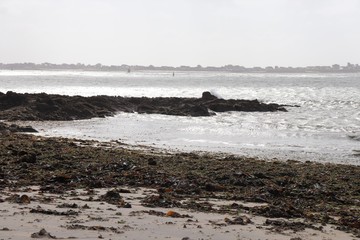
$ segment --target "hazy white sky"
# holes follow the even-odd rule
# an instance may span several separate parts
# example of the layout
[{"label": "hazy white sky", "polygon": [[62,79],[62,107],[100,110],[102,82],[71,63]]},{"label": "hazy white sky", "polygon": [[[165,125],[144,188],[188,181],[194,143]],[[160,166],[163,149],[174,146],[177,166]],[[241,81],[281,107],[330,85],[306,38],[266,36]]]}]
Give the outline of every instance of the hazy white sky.
[{"label": "hazy white sky", "polygon": [[346,64],[347,62],[360,63],[360,0],[0,0],[0,62],[10,63],[14,62],[91,63],[100,63],[108,65],[134,64],[145,65],[170,65],[174,66],[185,65],[221,66],[227,64],[243,65],[248,67],[275,65],[287,66],[330,65],[334,63]]}]

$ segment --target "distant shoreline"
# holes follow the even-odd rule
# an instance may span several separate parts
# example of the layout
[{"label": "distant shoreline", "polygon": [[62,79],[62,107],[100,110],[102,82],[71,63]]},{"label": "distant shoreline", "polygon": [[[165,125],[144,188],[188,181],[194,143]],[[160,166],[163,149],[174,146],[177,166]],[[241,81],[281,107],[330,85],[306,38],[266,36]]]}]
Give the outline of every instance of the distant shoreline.
[{"label": "distant shoreline", "polygon": [[10,63],[8,64],[0,63],[0,70],[52,70],[50,71],[65,70],[90,71],[96,71],[113,72],[118,71],[122,72],[151,71],[171,71],[176,72],[180,71],[191,72],[215,72],[238,73],[356,73],[360,72],[360,65],[348,63],[347,65],[343,66],[336,64],[329,66],[318,66],[296,67],[283,67],[279,66],[255,67],[248,68],[243,66],[235,65],[227,65],[219,67],[215,67],[209,66],[205,67],[198,65],[194,67],[188,66],[181,66],[177,67],[167,66],[155,66],[151,65],[147,66],[135,65],[128,65],[124,64],[120,65],[107,65],[97,64],[93,65],[87,64],[61,64],[43,63],[39,64],[31,63]]}]

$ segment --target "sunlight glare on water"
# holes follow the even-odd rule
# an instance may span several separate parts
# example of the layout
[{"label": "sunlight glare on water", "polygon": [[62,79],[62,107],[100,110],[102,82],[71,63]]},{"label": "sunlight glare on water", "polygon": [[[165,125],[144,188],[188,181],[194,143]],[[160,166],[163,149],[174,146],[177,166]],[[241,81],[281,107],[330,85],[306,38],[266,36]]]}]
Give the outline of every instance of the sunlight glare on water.
[{"label": "sunlight glare on water", "polygon": [[199,118],[151,115],[128,114],[122,113],[112,118],[87,120],[83,121],[47,123],[33,123],[39,128],[44,130],[44,134],[98,139],[102,140],[121,139],[129,143],[142,143],[159,147],[184,150],[200,150],[232,153],[269,158],[312,160],[359,164],[360,138],[360,73],[338,74],[254,74],[211,72],[176,72],[174,78],[171,72],[136,72],[132,73],[116,72],[47,71],[0,71],[0,92],[9,91],[35,93],[43,92],[57,94],[91,96],[95,95],[165,97],[200,97],[203,91],[211,91],[222,98],[251,99],[282,104],[299,105],[299,107],[286,107],[290,112],[268,113],[223,113],[213,117],[203,117]]}]

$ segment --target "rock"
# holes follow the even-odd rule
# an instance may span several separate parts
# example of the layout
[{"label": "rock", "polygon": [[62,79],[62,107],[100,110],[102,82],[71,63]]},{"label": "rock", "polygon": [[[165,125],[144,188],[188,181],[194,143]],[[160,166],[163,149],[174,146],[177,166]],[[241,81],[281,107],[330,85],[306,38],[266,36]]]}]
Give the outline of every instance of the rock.
[{"label": "rock", "polygon": [[124,202],[118,191],[114,190],[110,190],[105,194],[101,196],[100,195],[100,200],[104,201],[110,204],[118,205]]},{"label": "rock", "polygon": [[25,95],[23,94],[16,93],[11,91],[9,91],[4,95],[0,95],[0,110],[3,109],[7,109],[15,106],[19,106],[25,104],[23,103],[27,103],[27,99]]},{"label": "rock", "polygon": [[57,239],[55,238],[57,237],[53,236],[44,229],[41,229],[39,232],[31,234],[31,238],[44,238]]},{"label": "rock", "polygon": [[[286,111],[284,106],[276,104],[265,104],[255,100],[236,100],[232,99],[228,100],[220,99],[208,92],[203,92],[201,98],[158,97],[154,98],[140,97],[142,98],[130,97],[126,98],[111,96],[96,96],[90,97],[54,95],[42,93],[43,94],[21,94],[9,92],[6,94],[0,94],[0,119],[7,120],[64,120],[87,119],[97,117],[111,116],[118,111],[129,112],[134,112],[150,114],[161,114],[181,116],[192,116],[194,117],[215,115],[209,109],[215,112],[236,111]],[[36,131],[33,129],[25,127],[20,131]]]},{"label": "rock", "polygon": [[227,224],[232,225],[246,225],[250,223],[252,223],[252,221],[246,216],[237,216],[239,217],[234,217],[232,220],[228,218],[224,218],[226,219],[224,220]]},{"label": "rock", "polygon": [[19,132],[24,132],[33,133],[37,133],[38,131],[32,127],[30,126],[27,126],[23,127],[18,127],[17,130]]},{"label": "rock", "polygon": [[36,154],[32,153],[31,154],[27,154],[23,156],[20,157],[19,162],[34,163],[36,163],[37,159],[37,158]]},{"label": "rock", "polygon": [[148,165],[153,165],[151,166],[157,165],[157,163],[155,159],[151,158],[149,158],[148,161]]},{"label": "rock", "polygon": [[213,100],[218,99],[218,98],[210,93],[211,92],[206,91],[202,93],[202,99],[207,101],[209,100]]},{"label": "rock", "polygon": [[6,200],[12,203],[25,204],[29,204],[31,202],[29,196],[25,195],[26,194],[19,196],[21,195],[15,194],[13,195],[9,196],[11,197],[6,198]]},{"label": "rock", "polygon": [[154,107],[153,107],[149,105],[140,105],[136,108],[136,112],[141,113],[147,113],[151,112],[155,110]]},{"label": "rock", "polygon": [[214,103],[209,105],[209,109],[215,112],[220,112],[235,111],[235,107],[232,105],[224,103]]},{"label": "rock", "polygon": [[175,218],[181,216],[180,214],[174,211],[171,210],[167,212],[166,215],[166,216],[170,217],[174,217]]},{"label": "rock", "polygon": [[187,111],[184,111],[188,113],[187,115],[195,117],[204,116],[210,116],[211,114],[209,112],[207,107],[203,105],[198,105],[190,107]]},{"label": "rock", "polygon": [[26,195],[22,195],[19,200],[20,200],[20,203],[25,204],[30,204],[30,197]]},{"label": "rock", "polygon": [[1,122],[0,123],[0,132],[4,131],[17,132],[28,132],[30,133],[39,132],[30,126],[24,126],[26,127],[15,125],[17,124],[11,124],[11,125]]},{"label": "rock", "polygon": [[210,192],[214,192],[223,191],[224,189],[224,187],[216,184],[208,183],[205,186],[205,190]]}]

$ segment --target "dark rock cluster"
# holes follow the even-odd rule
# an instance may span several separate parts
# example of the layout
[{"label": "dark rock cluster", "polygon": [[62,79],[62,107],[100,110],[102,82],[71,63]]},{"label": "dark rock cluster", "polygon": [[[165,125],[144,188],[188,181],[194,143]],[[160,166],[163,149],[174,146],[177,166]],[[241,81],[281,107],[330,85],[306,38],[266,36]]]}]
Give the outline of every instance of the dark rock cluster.
[{"label": "dark rock cluster", "polygon": [[2,122],[0,122],[0,133],[5,132],[11,132],[13,133],[17,132],[21,132],[34,133],[38,131],[36,130],[30,126],[19,126],[15,124],[10,124]]},{"label": "dark rock cluster", "polygon": [[64,120],[87,119],[95,117],[101,117],[110,116],[118,112],[132,112],[152,114],[161,114],[181,116],[191,116],[195,117],[216,115],[216,112],[241,111],[251,112],[258,111],[263,112],[286,111],[283,105],[273,103],[269,104],[262,103],[257,100],[248,100],[220,99],[208,92],[204,92],[201,98],[158,97],[154,98],[140,97],[94,96],[90,97],[55,95],[47,94],[43,93],[39,94],[22,94],[8,91],[6,94],[0,92],[0,119],[5,120]]}]

